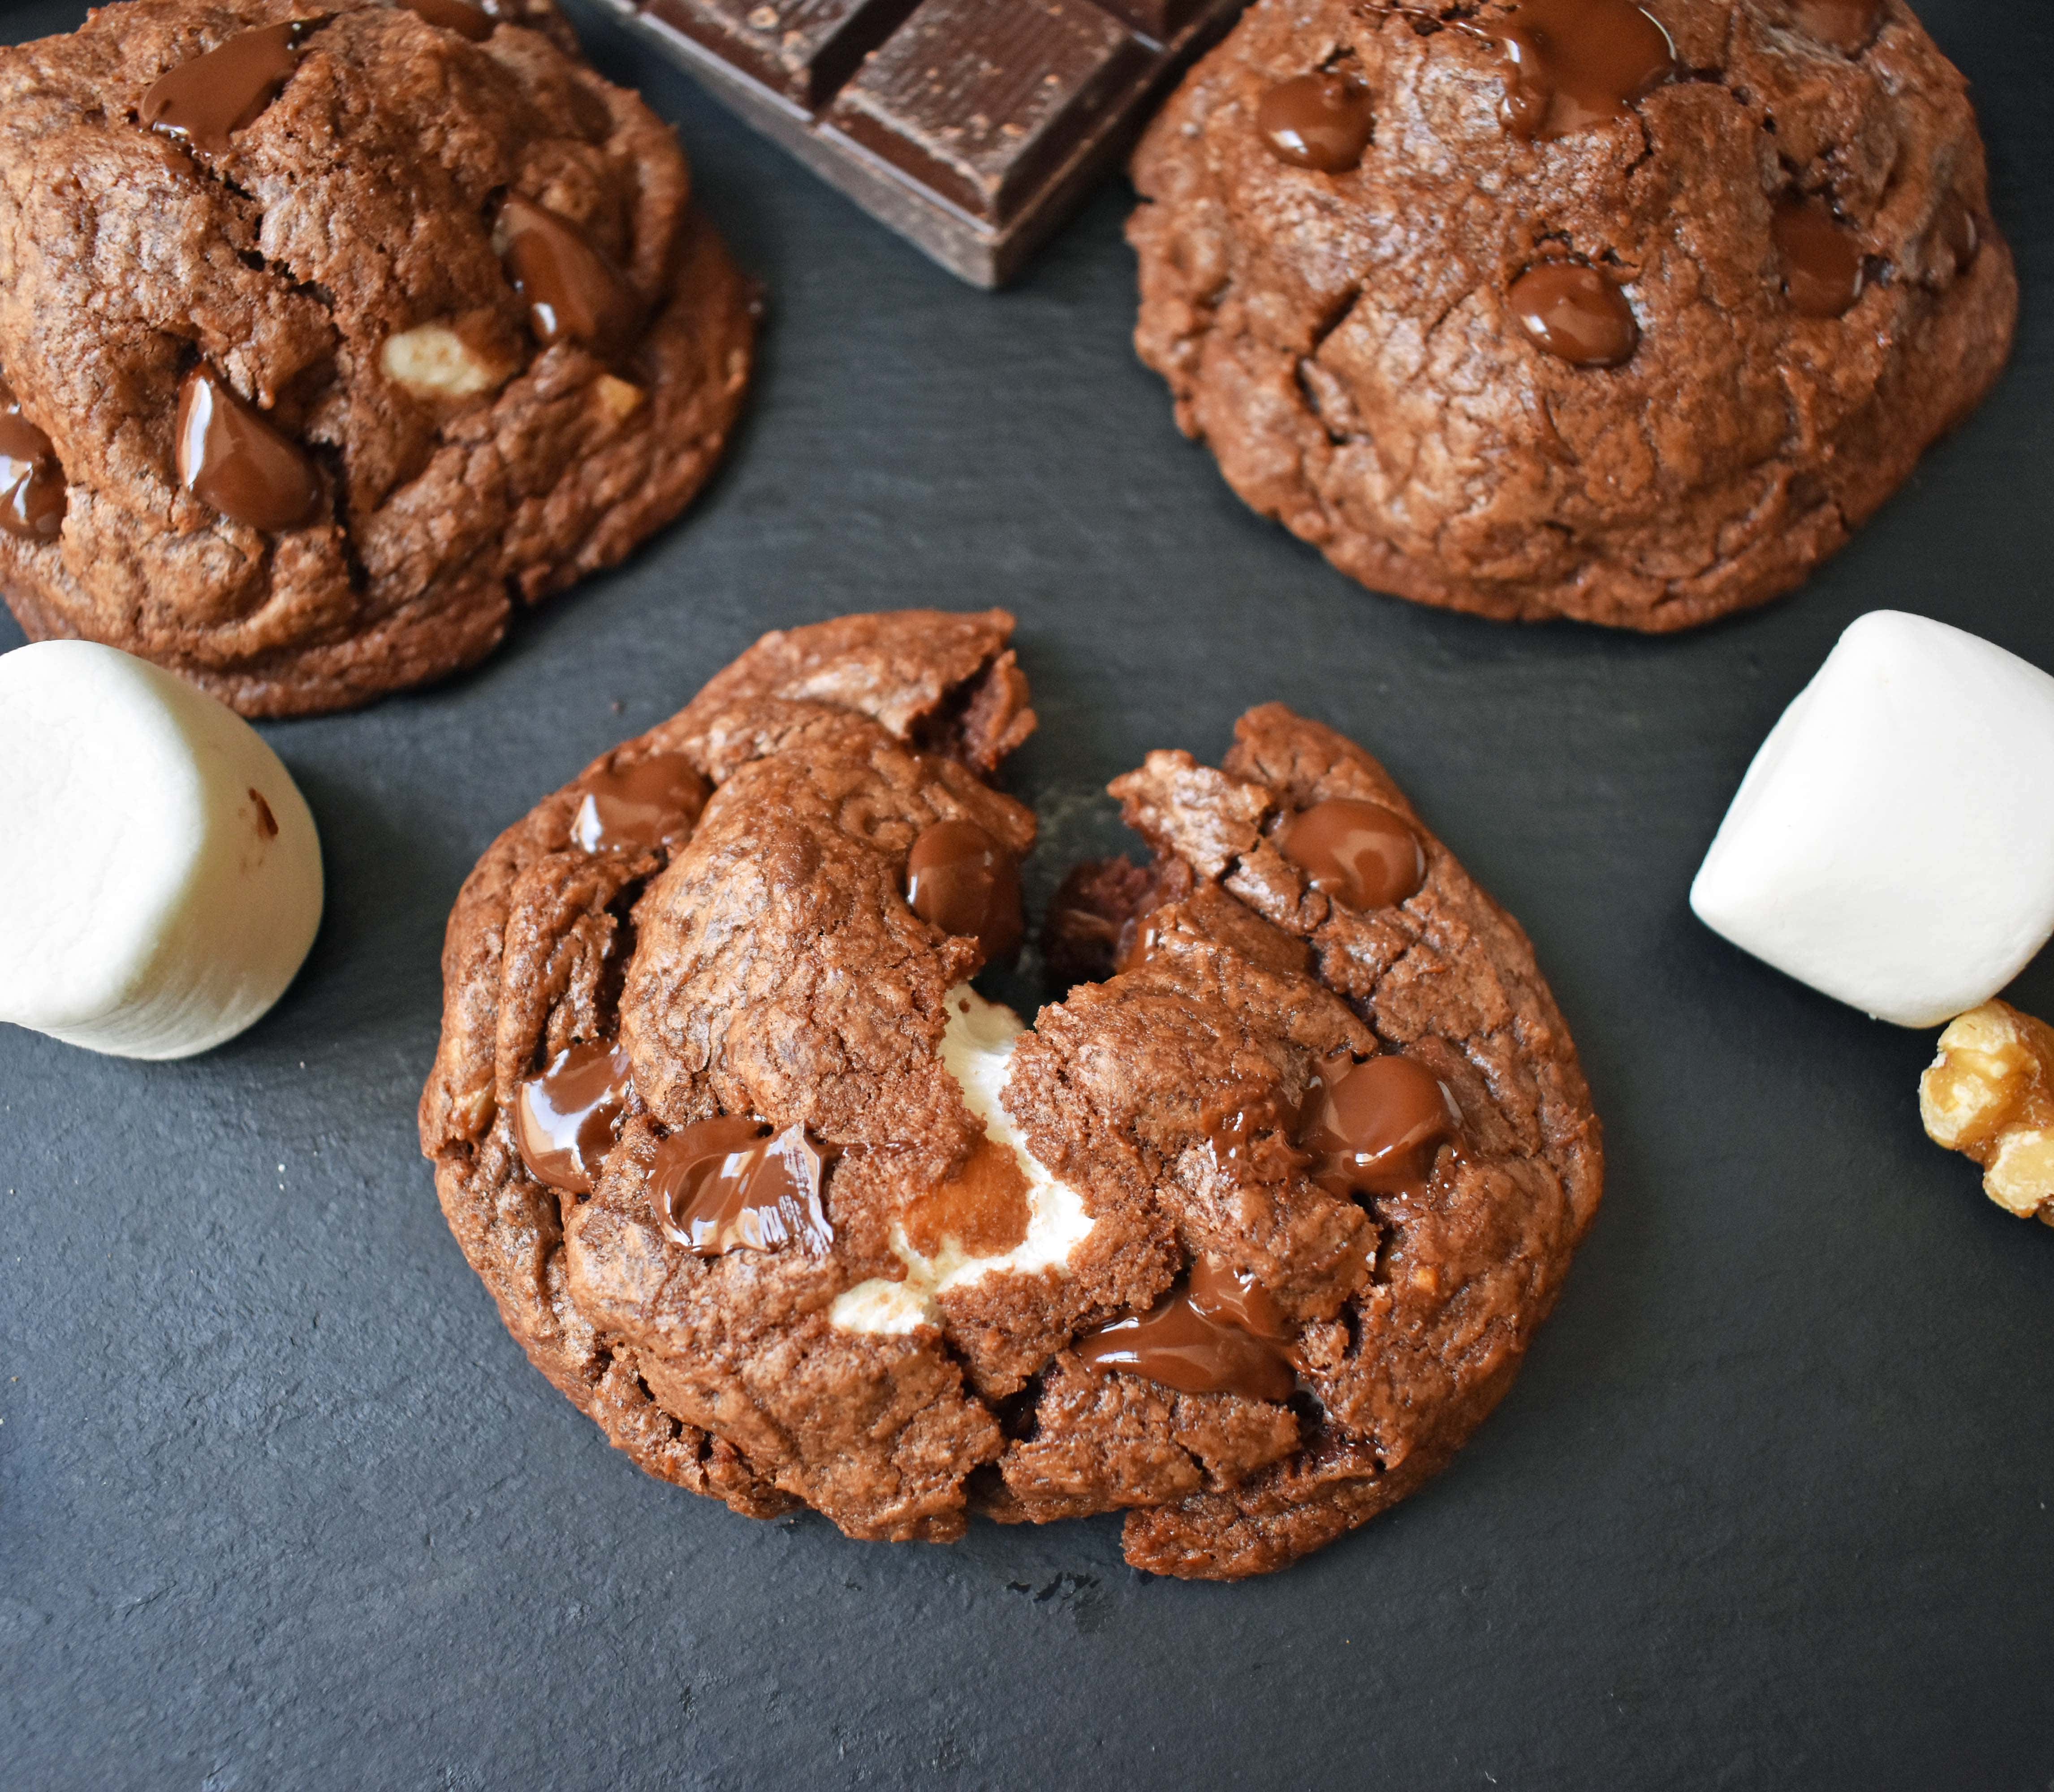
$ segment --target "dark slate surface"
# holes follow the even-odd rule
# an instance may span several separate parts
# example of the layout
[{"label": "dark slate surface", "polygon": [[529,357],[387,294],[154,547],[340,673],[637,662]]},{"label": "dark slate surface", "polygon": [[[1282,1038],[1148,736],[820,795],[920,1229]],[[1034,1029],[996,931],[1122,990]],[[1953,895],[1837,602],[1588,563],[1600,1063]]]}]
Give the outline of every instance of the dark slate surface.
[{"label": "dark slate surface", "polygon": [[[695,517],[625,570],[555,604],[477,674],[355,716],[266,728],[313,803],[329,855],[330,913],[300,983],[256,1030],[197,1063],[133,1067],[0,1028],[0,1779],[9,1788],[1043,1786],[2048,1787],[2054,1765],[2054,1235],[2004,1216],[1918,1128],[1914,1087],[1932,1038],[1871,1024],[1741,957],[1692,921],[1686,886],[1757,741],[1851,619],[1885,604],[1936,614],[2054,666],[2046,525],[2054,513],[2052,10],[1929,0],[1930,23],[1975,81],[2029,298],[2017,361],[1993,403],[1800,598],[1686,639],[1493,627],[1363,595],[1233,500],[1129,350],[1132,275],[1116,183],[1009,296],[960,287],[754,139],[612,29],[584,20],[596,57],[681,125],[707,203],[774,296],[760,391],[730,467]],[[1339,725],[1384,756],[1438,831],[1529,927],[1583,1048],[1612,1148],[1607,1207],[1520,1384],[1454,1468],[1419,1498],[1296,1570],[1238,1588],[1143,1580],[1121,1564],[1115,1523],[974,1533],[958,1547],[856,1546],[816,1519],[758,1525],[643,1477],[524,1362],[444,1228],[413,1138],[413,1106],[437,1036],[439,937],[461,876],[495,832],[609,744],[667,714],[761,629],[856,609],[1010,605],[1044,723],[1016,774],[1048,826],[1041,871],[1118,835],[1100,786],[1156,745],[1218,753],[1241,707],[1279,697]],[[0,16],[21,37],[69,26],[77,10],[41,4]],[[2054,1012],[2054,968],[2041,964],[2021,997]]]}]

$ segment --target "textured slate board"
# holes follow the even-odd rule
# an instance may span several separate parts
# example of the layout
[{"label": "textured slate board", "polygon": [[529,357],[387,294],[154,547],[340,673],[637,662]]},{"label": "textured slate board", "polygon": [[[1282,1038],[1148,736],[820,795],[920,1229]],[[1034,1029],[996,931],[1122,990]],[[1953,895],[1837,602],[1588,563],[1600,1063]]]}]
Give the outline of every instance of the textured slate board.
[{"label": "textured slate board", "polygon": [[[1913,1090],[1931,1038],[1876,1026],[1741,958],[1690,919],[1686,886],[1753,745],[1850,619],[1886,603],[1937,614],[2053,666],[2054,153],[2054,13],[1929,0],[1929,22],[1975,81],[2029,298],[2018,360],[1996,399],[1801,597],[1677,641],[1493,627],[1364,595],[1232,499],[1129,351],[1132,275],[1116,183],[1013,293],[988,297],[928,265],[588,14],[594,55],[681,124],[707,202],[773,296],[761,390],[730,466],[696,515],[628,568],[545,611],[478,673],[355,716],[266,728],[313,803],[329,850],[332,908],[307,969],[284,1004],[242,1041],[186,1066],[131,1067],[0,1029],[0,1784],[12,1788],[1042,1786],[2048,1787],[2054,1751],[2054,1235],[2003,1216],[1918,1130]],[[1529,927],[1584,1050],[1612,1148],[1607,1207],[1519,1385],[1453,1469],[1419,1498],[1293,1572],[1235,1589],[1142,1580],[1119,1562],[1115,1523],[974,1533],[953,1549],[851,1545],[818,1520],[759,1526],[643,1477],[525,1364],[443,1226],[411,1128],[436,1030],[439,937],[458,880],[492,835],[608,745],[667,714],[761,629],[861,608],[994,603],[1016,608],[1043,724],[1016,777],[1048,826],[1037,878],[1119,834],[1099,786],[1155,745],[1217,753],[1241,706],[1280,697],[1352,732],[1386,758],[1438,831]],[[40,4],[0,14],[16,36],[69,26],[77,10]],[[2054,1012],[2054,966],[2040,965],[2021,998]]]}]

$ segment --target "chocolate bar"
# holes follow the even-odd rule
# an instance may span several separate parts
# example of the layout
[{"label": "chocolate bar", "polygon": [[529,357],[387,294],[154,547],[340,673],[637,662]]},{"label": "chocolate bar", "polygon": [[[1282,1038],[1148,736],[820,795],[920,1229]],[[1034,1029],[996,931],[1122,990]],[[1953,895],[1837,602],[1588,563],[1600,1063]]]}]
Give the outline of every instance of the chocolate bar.
[{"label": "chocolate bar", "polygon": [[966,281],[989,288],[1004,285],[1134,138],[1172,79],[1238,15],[1247,0],[602,0],[740,114],[889,226]]}]

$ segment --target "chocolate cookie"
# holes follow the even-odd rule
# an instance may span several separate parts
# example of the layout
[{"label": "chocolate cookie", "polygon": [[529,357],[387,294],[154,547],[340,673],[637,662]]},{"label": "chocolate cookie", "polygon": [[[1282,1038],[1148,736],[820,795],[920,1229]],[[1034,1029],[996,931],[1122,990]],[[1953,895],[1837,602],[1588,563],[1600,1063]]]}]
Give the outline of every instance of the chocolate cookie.
[{"label": "chocolate cookie", "polygon": [[1779,595],[1841,545],[1989,388],[2009,353],[2017,305],[2012,257],[1989,217],[1984,153],[1963,81],[1900,0],[1260,0],[1155,120],[1135,158],[1141,356],[1171,382],[1180,426],[1210,444],[1233,489],[1367,585],[1508,620],[1562,615],[1655,631],[1686,627]]},{"label": "chocolate cookie", "polygon": [[1112,787],[1155,859],[1078,868],[1050,919],[1051,957],[1089,977],[1026,1029],[970,982],[1021,937],[1017,865],[1035,838],[1033,815],[988,779],[1034,725],[1004,613],[860,616],[765,638],[671,721],[617,749],[501,837],[466,882],[447,932],[443,1044],[422,1103],[421,1135],[451,1228],[535,1363],[649,1470],[759,1516],[803,1501],[858,1538],[949,1539],[976,1510],[1009,1522],[1127,1509],[1128,1558],[1160,1573],[1230,1579],[1277,1568],[1369,1518],[1442,1465],[1509,1383],[1600,1197],[1600,1134],[1568,1032],[1517,927],[1474,886],[1371,758],[1328,729],[1273,705],[1249,713],[1222,771],[1164,752]]},{"label": "chocolate cookie", "polygon": [[687,505],[710,475],[738,412],[750,366],[757,300],[691,202],[689,169],[671,132],[636,97],[595,75],[549,0],[293,6],[289,0],[141,0],[101,9],[75,33],[0,52],[0,587],[29,635],[100,639],[175,669],[249,715],[337,709],[474,662],[502,638],[511,612],[617,560]]}]

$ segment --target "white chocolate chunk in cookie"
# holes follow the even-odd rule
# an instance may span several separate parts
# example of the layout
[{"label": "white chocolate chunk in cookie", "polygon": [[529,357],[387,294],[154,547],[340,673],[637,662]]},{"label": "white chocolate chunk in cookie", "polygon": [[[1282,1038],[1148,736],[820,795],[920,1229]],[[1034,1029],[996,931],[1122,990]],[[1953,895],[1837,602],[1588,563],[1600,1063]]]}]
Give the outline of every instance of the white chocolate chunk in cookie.
[{"label": "white chocolate chunk in cookie", "polygon": [[324,906],[321,853],[311,814],[283,764],[246,721],[183,680],[109,646],[51,640],[0,655],[0,1018],[104,1053],[155,1060],[191,1055],[228,1039],[265,1014],[292,980],[313,940]]},{"label": "white chocolate chunk in cookie", "polygon": [[838,1295],[830,1311],[831,1323],[846,1332],[897,1334],[938,1321],[938,1297],[994,1273],[1066,1273],[1071,1254],[1094,1225],[1080,1195],[1036,1159],[1001,1100],[1019,1038],[1028,1030],[1009,1008],[986,1001],[966,984],[949,992],[947,1025],[939,1051],[942,1064],[958,1083],[970,1112],[984,1122],[986,1137],[1011,1152],[1028,1185],[1029,1220],[1021,1241],[1001,1256],[970,1256],[952,1238],[945,1238],[934,1256],[924,1256],[912,1246],[902,1225],[893,1227],[892,1248],[907,1267],[904,1280],[871,1278]]},{"label": "white chocolate chunk in cookie", "polygon": [[2009,983],[2054,933],[2054,678],[1974,635],[1923,617],[1878,611],[1855,622],[1767,737],[1741,784],[1690,890],[1693,910],[1714,930],[1786,973],[1879,1018],[1913,1028],[1938,1024],[1981,1003]]},{"label": "white chocolate chunk in cookie", "polygon": [[504,383],[513,369],[497,364],[471,346],[449,323],[433,322],[387,337],[380,353],[381,367],[387,377],[419,396],[459,399],[491,391]]}]

